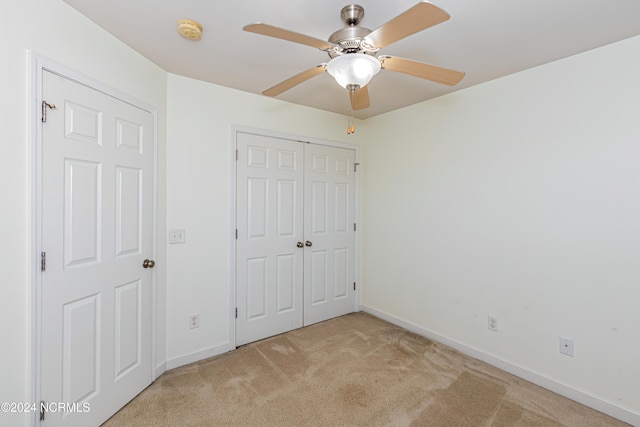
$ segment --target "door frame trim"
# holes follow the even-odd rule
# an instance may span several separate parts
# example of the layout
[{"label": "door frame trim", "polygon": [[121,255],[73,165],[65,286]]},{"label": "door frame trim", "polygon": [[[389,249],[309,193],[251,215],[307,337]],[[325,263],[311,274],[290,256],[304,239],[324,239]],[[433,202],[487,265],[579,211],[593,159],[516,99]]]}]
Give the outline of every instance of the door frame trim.
[{"label": "door frame trim", "polygon": [[[42,133],[40,104],[43,97],[43,72],[47,71],[91,88],[153,114],[153,140],[154,154],[153,158],[152,223],[152,257],[157,260],[157,204],[158,182],[157,176],[158,142],[158,108],[65,66],[34,51],[27,51],[29,76],[27,95],[28,121],[27,138],[29,142],[29,185],[28,210],[30,214],[28,246],[30,267],[28,276],[30,309],[28,330],[30,334],[28,342],[29,348],[29,376],[28,385],[32,402],[40,402],[41,370],[42,357],[41,352],[42,330],[41,324],[42,294],[42,276],[39,268],[42,249]],[[157,328],[157,270],[153,269],[151,281],[152,290],[151,313],[151,377],[152,383],[157,377],[156,362]],[[32,411],[29,422],[31,426],[40,426],[38,413]]]},{"label": "door frame trim", "polygon": [[[243,133],[288,140],[354,150],[356,163],[360,165],[360,146],[358,145],[287,133],[256,128],[235,124],[230,124],[230,148],[229,152],[230,178],[230,188],[229,192],[230,208],[229,238],[230,246],[229,252],[230,256],[229,275],[229,341],[232,349],[236,349],[235,311],[236,301],[236,258],[237,243],[235,232],[237,227],[236,220],[237,164],[236,160],[237,138],[238,133]],[[360,205],[360,168],[357,168],[354,177],[354,220],[358,226],[355,232],[354,263],[354,279],[357,284],[354,301],[354,312],[359,311],[361,296],[360,275],[360,242],[361,238]]]}]

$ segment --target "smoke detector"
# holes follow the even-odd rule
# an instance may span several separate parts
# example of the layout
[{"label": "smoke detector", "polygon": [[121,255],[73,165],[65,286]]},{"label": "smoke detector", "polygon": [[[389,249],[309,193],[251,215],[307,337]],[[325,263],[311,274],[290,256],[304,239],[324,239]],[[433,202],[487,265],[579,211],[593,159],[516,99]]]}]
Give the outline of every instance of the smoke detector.
[{"label": "smoke detector", "polygon": [[182,19],[177,21],[178,27],[178,31],[180,35],[188,39],[193,40],[200,40],[202,36],[202,32],[203,28],[201,24],[194,20],[188,19]]}]

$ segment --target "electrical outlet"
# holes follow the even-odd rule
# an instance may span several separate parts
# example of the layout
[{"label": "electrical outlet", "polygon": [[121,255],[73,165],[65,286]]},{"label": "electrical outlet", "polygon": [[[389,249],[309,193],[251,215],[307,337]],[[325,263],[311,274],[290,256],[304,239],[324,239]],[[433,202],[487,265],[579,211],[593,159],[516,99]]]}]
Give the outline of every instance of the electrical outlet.
[{"label": "electrical outlet", "polygon": [[196,313],[196,314],[191,315],[189,318],[189,328],[191,329],[198,328],[199,326],[199,314]]},{"label": "electrical outlet", "polygon": [[572,338],[562,337],[562,335],[559,339],[559,349],[561,354],[565,354],[565,355],[573,357],[574,355],[574,342]]},{"label": "electrical outlet", "polygon": [[488,317],[488,329],[492,331],[498,332],[498,318],[494,316],[490,315]]},{"label": "electrical outlet", "polygon": [[172,230],[169,230],[169,244],[173,244],[184,243],[186,242],[186,230],[182,229],[176,229]]}]

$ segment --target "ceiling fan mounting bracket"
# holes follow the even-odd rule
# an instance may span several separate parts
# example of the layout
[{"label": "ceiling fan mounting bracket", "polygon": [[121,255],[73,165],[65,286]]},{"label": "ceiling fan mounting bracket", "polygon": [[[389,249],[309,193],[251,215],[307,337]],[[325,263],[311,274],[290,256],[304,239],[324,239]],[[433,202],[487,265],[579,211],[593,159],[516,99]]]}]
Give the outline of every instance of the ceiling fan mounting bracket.
[{"label": "ceiling fan mounting bracket", "polygon": [[348,26],[357,26],[361,21],[364,15],[364,9],[362,6],[355,4],[351,4],[344,7],[343,8],[340,13],[342,21]]}]

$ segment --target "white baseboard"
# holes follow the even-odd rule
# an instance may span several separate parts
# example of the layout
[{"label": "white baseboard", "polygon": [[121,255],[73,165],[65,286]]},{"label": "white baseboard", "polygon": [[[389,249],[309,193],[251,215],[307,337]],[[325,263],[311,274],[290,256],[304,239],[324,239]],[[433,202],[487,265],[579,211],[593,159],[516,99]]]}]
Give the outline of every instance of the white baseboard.
[{"label": "white baseboard", "polygon": [[155,378],[156,379],[165,372],[167,371],[166,364],[166,362],[164,362],[156,366],[154,376],[153,378],[155,382]]},{"label": "white baseboard", "polygon": [[540,374],[531,371],[518,365],[482,351],[478,349],[450,339],[407,321],[385,312],[366,305],[361,305],[360,310],[429,339],[451,347],[467,355],[510,373],[537,385],[594,409],[635,426],[640,426],[640,413],[621,407],[614,403],[595,396]]},{"label": "white baseboard", "polygon": [[234,349],[233,345],[230,342],[222,345],[211,347],[192,353],[191,353],[167,360],[165,364],[166,371],[182,366],[186,365],[228,352]]}]

